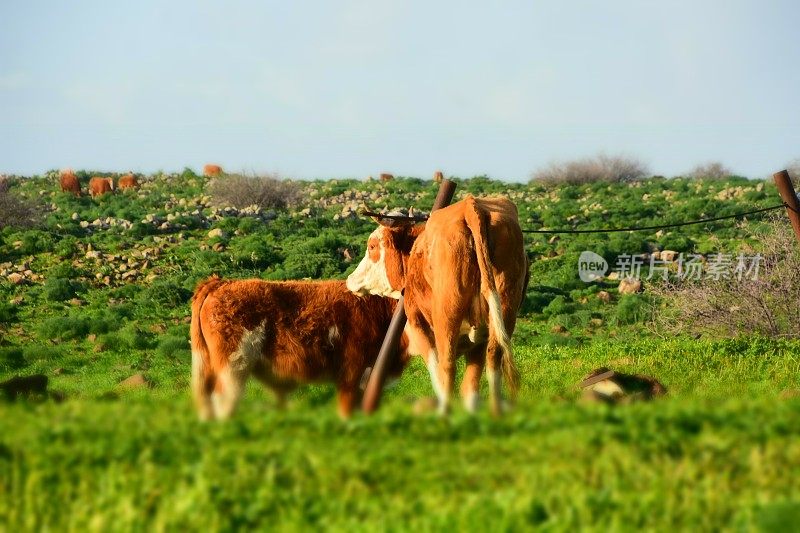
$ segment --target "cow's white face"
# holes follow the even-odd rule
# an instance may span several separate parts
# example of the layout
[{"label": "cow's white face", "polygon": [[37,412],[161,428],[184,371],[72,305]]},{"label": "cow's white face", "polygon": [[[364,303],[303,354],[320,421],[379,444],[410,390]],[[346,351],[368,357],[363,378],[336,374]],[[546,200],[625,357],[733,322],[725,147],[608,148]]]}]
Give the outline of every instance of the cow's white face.
[{"label": "cow's white face", "polygon": [[376,229],[368,238],[366,254],[354,272],[347,277],[347,288],[354,293],[361,295],[371,294],[391,297],[399,299],[401,292],[391,286],[387,272],[386,263],[386,248],[384,244],[384,235],[388,230],[381,226]]}]

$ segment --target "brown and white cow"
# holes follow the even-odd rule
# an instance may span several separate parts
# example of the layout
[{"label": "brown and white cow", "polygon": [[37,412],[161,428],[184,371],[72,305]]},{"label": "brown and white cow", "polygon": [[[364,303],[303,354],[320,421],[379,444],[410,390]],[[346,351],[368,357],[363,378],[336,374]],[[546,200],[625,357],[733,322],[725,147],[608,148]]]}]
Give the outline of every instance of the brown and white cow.
[{"label": "brown and white cow", "polygon": [[[191,336],[192,354],[192,386],[198,413],[202,419],[228,418],[235,409],[247,379],[251,374],[274,392],[282,406],[286,394],[299,384],[313,382],[334,382],[338,391],[339,416],[348,417],[360,396],[360,382],[367,368],[373,366],[396,305],[394,300],[377,296],[362,298],[350,293],[344,281],[306,281],[272,282],[257,279],[245,280],[224,280],[214,276],[197,285],[192,304]],[[405,349],[408,341],[404,335],[401,346],[401,356],[389,371],[392,376],[399,376],[408,358]]]},{"label": "brown and white cow", "polygon": [[93,198],[97,196],[102,195],[114,191],[114,183],[113,178],[107,178],[99,177],[95,176],[90,179],[89,186],[89,192]]},{"label": "brown and white cow", "polygon": [[136,189],[139,185],[138,181],[135,176],[131,172],[119,178],[118,185],[120,190],[129,189]]},{"label": "brown and white cow", "polygon": [[63,169],[60,173],[60,187],[63,192],[71,192],[77,196],[80,196],[81,192],[79,180],[71,169]]},{"label": "brown and white cow", "polygon": [[466,354],[467,366],[461,391],[465,406],[470,411],[476,410],[482,370],[486,366],[493,414],[501,411],[501,369],[512,392],[516,392],[519,376],[514,362],[510,340],[527,282],[528,264],[515,205],[505,198],[475,198],[468,194],[464,200],[432,213],[426,224],[400,223],[380,219],[382,225],[369,236],[366,255],[347,281],[348,288],[358,294],[373,294],[396,297],[403,291],[408,322],[409,352],[425,357],[442,414],[448,411],[455,375],[454,358],[461,353]]}]

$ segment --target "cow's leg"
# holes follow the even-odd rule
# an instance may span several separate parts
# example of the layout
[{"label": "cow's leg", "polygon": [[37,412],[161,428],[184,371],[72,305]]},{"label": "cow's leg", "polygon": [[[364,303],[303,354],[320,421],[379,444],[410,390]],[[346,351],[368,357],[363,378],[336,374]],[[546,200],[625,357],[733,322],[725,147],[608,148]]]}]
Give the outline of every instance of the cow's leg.
[{"label": "cow's leg", "polygon": [[218,373],[214,391],[212,392],[211,399],[216,419],[227,419],[232,415],[237,406],[244,389],[249,370],[237,369],[229,365]]},{"label": "cow's leg", "polygon": [[465,409],[471,413],[476,412],[479,403],[480,393],[480,381],[483,370],[486,354],[486,344],[481,344],[470,349],[466,356],[466,367],[461,386],[461,394]]},{"label": "cow's leg", "polygon": [[432,318],[438,367],[437,372],[441,389],[441,393],[439,405],[439,413],[443,415],[448,413],[450,408],[450,399],[453,391],[455,378],[455,361],[457,354],[457,343],[459,338],[461,322],[467,311],[468,301],[456,298],[442,298],[434,302],[432,310]]},{"label": "cow's leg", "polygon": [[235,410],[244,389],[245,383],[253,368],[262,356],[261,352],[264,338],[264,329],[263,325],[251,331],[245,331],[240,340],[236,351],[231,354],[223,368],[217,370],[217,379],[214,391],[211,398],[216,418],[221,419],[229,418]]},{"label": "cow's leg", "polygon": [[200,420],[211,420],[214,416],[214,412],[211,400],[211,393],[213,389],[215,378],[210,368],[208,368],[200,352],[192,350],[192,372],[191,379],[193,395]]},{"label": "cow's leg", "polygon": [[444,331],[436,337],[436,354],[438,357],[438,365],[437,372],[440,389],[439,404],[439,413],[443,415],[447,414],[450,409],[450,400],[453,390],[455,378],[455,351],[458,334],[458,329],[454,331]]},{"label": "cow's leg", "polygon": [[356,384],[347,383],[338,385],[338,393],[337,397],[338,411],[340,418],[344,419],[348,419],[351,415],[358,398],[358,388]]}]

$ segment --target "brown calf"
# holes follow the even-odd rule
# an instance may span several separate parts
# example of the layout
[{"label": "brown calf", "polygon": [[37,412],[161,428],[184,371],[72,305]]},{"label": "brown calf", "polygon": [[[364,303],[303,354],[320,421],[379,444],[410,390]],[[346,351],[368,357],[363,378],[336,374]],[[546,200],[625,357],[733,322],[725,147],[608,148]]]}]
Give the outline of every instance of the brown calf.
[{"label": "brown calf", "polygon": [[93,198],[97,196],[111,192],[114,190],[114,182],[112,178],[92,177],[89,183],[89,189],[90,193]]},{"label": "brown calf", "polygon": [[[227,418],[234,412],[247,379],[251,374],[273,391],[282,405],[286,394],[302,383],[334,382],[338,391],[339,416],[348,417],[360,396],[360,381],[367,368],[373,366],[396,305],[394,300],[375,296],[357,297],[348,290],[344,281],[292,282],[270,282],[257,279],[245,280],[224,280],[214,276],[197,285],[192,303],[191,339],[192,351],[192,387],[200,419]],[[407,361],[405,336],[401,344],[401,356],[389,371],[390,375],[399,376]]]},{"label": "brown calf", "polygon": [[60,174],[60,184],[62,192],[73,192],[76,196],[80,196],[81,192],[79,181],[77,177],[71,169],[63,169]]}]

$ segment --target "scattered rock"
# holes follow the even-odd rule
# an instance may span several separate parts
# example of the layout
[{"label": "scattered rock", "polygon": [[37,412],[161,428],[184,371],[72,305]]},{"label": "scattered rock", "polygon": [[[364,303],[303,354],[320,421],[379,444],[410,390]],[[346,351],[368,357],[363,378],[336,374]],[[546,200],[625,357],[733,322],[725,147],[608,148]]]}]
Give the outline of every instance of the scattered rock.
[{"label": "scattered rock", "polygon": [[551,332],[553,333],[560,334],[566,333],[568,331],[566,327],[560,324],[556,324],[551,328]]},{"label": "scattered rock", "polygon": [[87,337],[87,341],[94,343],[96,341],[97,337],[97,335],[95,334],[89,334]]},{"label": "scattered rock", "polygon": [[625,278],[620,281],[618,289],[619,294],[634,294],[640,292],[642,289],[642,284],[641,280],[632,278]]},{"label": "scattered rock", "polygon": [[660,258],[662,261],[671,262],[675,261],[679,257],[679,252],[671,250],[664,250],[660,252]]},{"label": "scattered rock", "polygon": [[215,242],[212,247],[212,251],[216,252],[220,252],[225,250],[225,245],[221,242]]},{"label": "scattered rock", "polygon": [[78,298],[73,298],[69,300],[68,303],[73,306],[81,306],[83,303],[83,301]]},{"label": "scattered rock", "polygon": [[637,374],[626,374],[602,367],[592,371],[579,385],[583,389],[581,399],[585,401],[600,402],[614,404],[639,400],[650,400],[656,397],[664,395],[667,391],[666,387],[653,377]]},{"label": "scattered rock", "polygon": [[597,297],[601,302],[606,303],[606,304],[611,302],[611,295],[609,292],[605,291],[601,291],[597,293]]},{"label": "scattered rock", "polygon": [[133,389],[145,387],[150,385],[141,372],[133,375],[118,383],[118,387],[125,389]]},{"label": "scattered rock", "polygon": [[223,230],[219,228],[211,229],[208,233],[208,238],[224,238],[225,234]]},{"label": "scattered rock", "polygon": [[16,285],[22,284],[24,281],[24,275],[16,272],[13,272],[7,276],[7,279],[12,283]]}]

